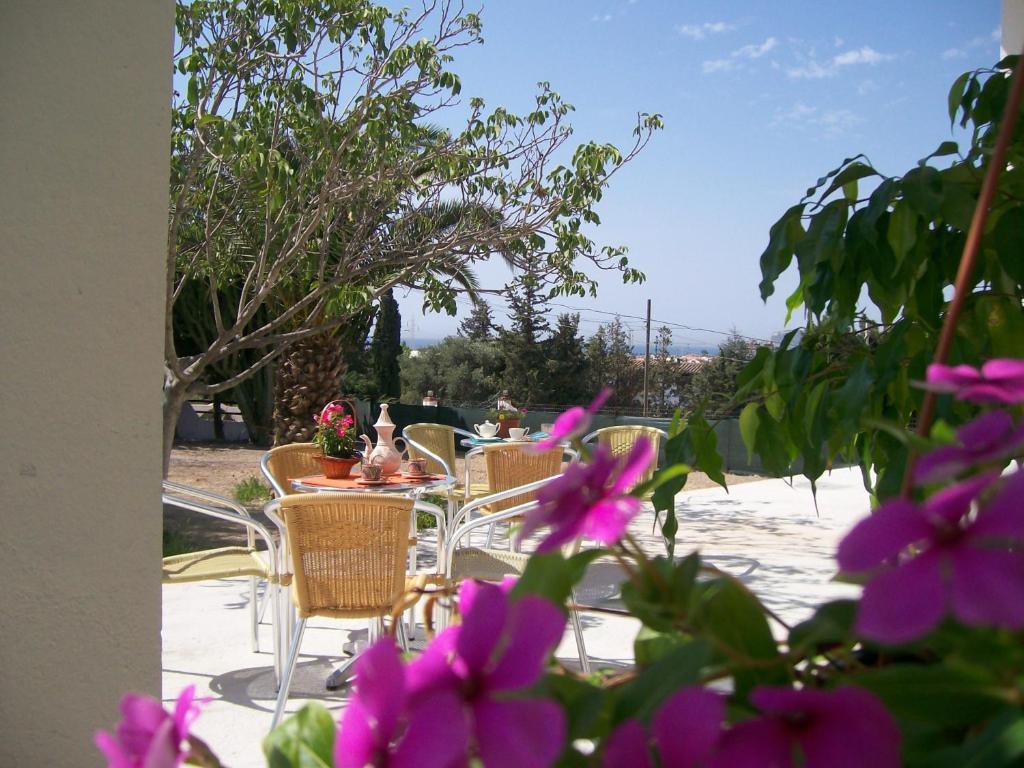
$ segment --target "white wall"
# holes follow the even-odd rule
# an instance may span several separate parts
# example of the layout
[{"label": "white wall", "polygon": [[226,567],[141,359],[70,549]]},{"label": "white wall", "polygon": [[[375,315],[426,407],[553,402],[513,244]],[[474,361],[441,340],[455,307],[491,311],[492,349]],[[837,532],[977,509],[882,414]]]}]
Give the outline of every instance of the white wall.
[{"label": "white wall", "polygon": [[1003,0],[1003,7],[1001,43],[1001,57],[1010,54],[1020,54],[1024,45],[1024,0]]},{"label": "white wall", "polygon": [[120,693],[131,688],[159,694],[161,509],[158,493],[161,472],[160,399],[164,270],[161,256],[166,236],[171,44],[173,39],[173,0],[0,0],[0,447],[0,766],[89,766],[102,762],[92,744],[93,729],[114,724]]}]

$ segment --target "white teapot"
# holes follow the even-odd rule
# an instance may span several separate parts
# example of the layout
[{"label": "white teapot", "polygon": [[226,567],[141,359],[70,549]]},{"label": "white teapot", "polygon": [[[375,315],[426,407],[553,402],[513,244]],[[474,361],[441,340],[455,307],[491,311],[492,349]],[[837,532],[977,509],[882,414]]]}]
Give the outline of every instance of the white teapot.
[{"label": "white teapot", "polygon": [[[379,465],[383,476],[389,476],[395,474],[399,469],[403,455],[407,450],[404,439],[398,437],[392,438],[395,425],[390,418],[387,404],[382,404],[379,418],[373,426],[377,434],[377,443],[375,447],[367,435],[360,435],[365,445],[364,461]],[[403,448],[398,448],[395,442],[402,442]]]},{"label": "white teapot", "polygon": [[483,438],[493,438],[497,433],[499,429],[499,425],[486,421],[482,424],[475,424],[474,429],[479,436]]}]

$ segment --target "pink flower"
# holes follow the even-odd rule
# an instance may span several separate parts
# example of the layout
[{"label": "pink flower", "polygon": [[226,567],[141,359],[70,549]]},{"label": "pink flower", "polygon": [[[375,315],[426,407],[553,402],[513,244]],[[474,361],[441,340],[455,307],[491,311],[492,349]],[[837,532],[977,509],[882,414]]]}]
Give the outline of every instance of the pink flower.
[{"label": "pink flower", "polygon": [[190,726],[198,715],[203,701],[194,699],[195,687],[191,684],[181,692],[176,702],[173,714],[166,711],[158,700],[141,694],[126,694],[119,705],[124,718],[118,723],[115,734],[97,730],[94,740],[97,747],[106,756],[109,768],[176,768],[182,764],[189,752],[187,742]]},{"label": "pink flower", "polygon": [[[1000,479],[997,473],[982,474],[940,491],[921,505],[901,499],[888,501],[854,527],[840,543],[837,556],[840,569],[850,572],[878,571],[865,586],[857,618],[857,630],[866,637],[885,643],[908,642],[934,629],[949,609],[964,625],[995,625],[1018,630],[1024,626],[1024,483],[1024,472],[1017,472],[1001,483],[997,494],[972,517],[972,502]],[[914,554],[901,557],[913,544]]]},{"label": "pink flower", "polygon": [[928,367],[926,388],[939,392],[955,393],[957,398],[975,402],[1012,404],[1024,402],[1024,360],[1008,359],[993,359],[984,363],[980,370],[967,365],[949,366],[934,363]]},{"label": "pink flower", "polygon": [[1024,454],[1024,425],[1016,426],[1009,414],[998,410],[983,414],[960,428],[957,432],[958,445],[942,446],[920,457],[915,466],[914,479],[916,484],[921,485],[956,476],[970,467],[999,461],[1001,469],[1008,460]]},{"label": "pink flower", "polygon": [[636,441],[629,454],[621,458],[614,457],[607,446],[598,444],[588,464],[572,463],[567,466],[562,476],[550,482],[537,491],[538,507],[527,513],[518,535],[521,540],[539,528],[549,526],[551,531],[538,547],[539,552],[550,551],[580,536],[587,536],[605,544],[614,543],[621,538],[628,524],[640,509],[641,500],[627,494],[654,460],[654,450],[650,441],[642,437]]},{"label": "pink flower", "polygon": [[[865,690],[850,686],[828,691],[760,686],[751,691],[750,701],[763,712],[764,716],[737,724],[723,736],[719,748],[707,765],[714,768],[787,768],[798,765],[809,768],[897,768],[900,764],[900,733],[894,720],[877,698]],[[795,758],[794,752],[798,748],[803,759]]]},{"label": "pink flower", "polygon": [[336,435],[340,438],[344,438],[347,434],[347,430],[344,424],[342,422],[336,426],[335,431]]},{"label": "pink flower", "polygon": [[[331,423],[335,415],[344,413],[344,408],[342,405],[335,403],[327,403],[318,416],[320,417],[314,416],[314,420],[318,423]],[[348,418],[351,419],[350,415]]]},{"label": "pink flower", "polygon": [[[462,623],[441,633],[407,669],[410,701],[417,702],[440,691],[451,691],[459,697],[469,726],[471,750],[487,768],[541,768],[551,765],[561,752],[568,729],[563,711],[555,702],[541,698],[516,698],[509,695],[535,684],[542,676],[547,660],[562,637],[566,619],[560,608],[542,598],[528,595],[513,601],[507,596],[514,582],[508,579],[500,585],[473,581],[464,581],[459,594]],[[422,719],[429,727],[440,726],[446,714],[425,708]]]},{"label": "pink flower", "polygon": [[531,449],[538,452],[546,451],[558,446],[563,442],[582,436],[589,428],[593,415],[601,408],[611,395],[612,391],[605,387],[585,409],[581,406],[576,406],[559,415],[553,425],[548,437],[532,445]]},{"label": "pink flower", "polygon": [[[681,689],[666,700],[653,718],[652,728],[662,765],[678,768],[690,768],[705,764],[712,755],[721,737],[725,708],[725,699],[721,694],[694,686]],[[604,747],[603,768],[649,768],[652,764],[643,727],[635,720],[630,719],[622,723],[607,739]]]},{"label": "pink flower", "polygon": [[406,671],[393,640],[386,636],[366,650],[356,663],[355,693],[342,715],[335,743],[335,768],[363,768],[367,766],[396,768],[409,767],[439,768],[464,764],[468,737],[467,725],[462,713],[461,701],[453,691],[441,689],[426,692],[411,700],[408,694]]}]

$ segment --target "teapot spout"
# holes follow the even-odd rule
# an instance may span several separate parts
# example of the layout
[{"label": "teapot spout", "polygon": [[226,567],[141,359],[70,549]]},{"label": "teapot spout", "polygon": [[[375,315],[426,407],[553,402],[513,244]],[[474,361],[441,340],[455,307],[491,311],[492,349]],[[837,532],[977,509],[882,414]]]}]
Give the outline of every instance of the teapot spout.
[{"label": "teapot spout", "polygon": [[365,447],[365,451],[364,458],[368,458],[374,447],[370,438],[365,434],[359,436],[364,443]]}]

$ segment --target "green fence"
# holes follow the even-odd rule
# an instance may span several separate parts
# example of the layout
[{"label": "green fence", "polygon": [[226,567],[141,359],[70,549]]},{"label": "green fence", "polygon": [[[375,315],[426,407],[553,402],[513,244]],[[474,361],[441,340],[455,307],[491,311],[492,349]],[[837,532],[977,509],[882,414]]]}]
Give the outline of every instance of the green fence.
[{"label": "green fence", "polygon": [[[389,405],[389,413],[397,428],[396,434],[400,434],[405,425],[423,422],[445,424],[472,432],[474,424],[483,423],[489,410],[482,408],[455,408],[443,406],[420,406],[395,403]],[[714,427],[718,440],[718,448],[724,460],[724,471],[736,473],[761,473],[762,467],[756,456],[749,459],[739,431],[738,419],[724,419],[717,422]],[[594,417],[591,429],[624,424],[646,425],[668,430],[669,419],[621,416],[599,414]],[[368,429],[376,420],[380,412],[379,404],[365,401],[357,401],[357,413],[361,432],[374,436]],[[521,425],[533,431],[541,430],[541,424],[552,423],[557,417],[560,411],[528,411]]]}]

